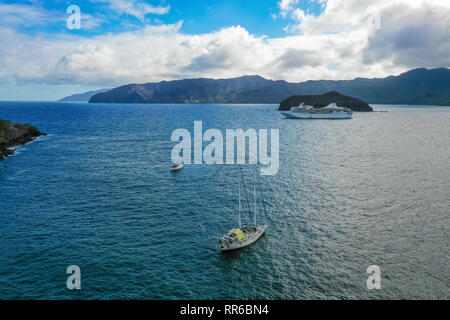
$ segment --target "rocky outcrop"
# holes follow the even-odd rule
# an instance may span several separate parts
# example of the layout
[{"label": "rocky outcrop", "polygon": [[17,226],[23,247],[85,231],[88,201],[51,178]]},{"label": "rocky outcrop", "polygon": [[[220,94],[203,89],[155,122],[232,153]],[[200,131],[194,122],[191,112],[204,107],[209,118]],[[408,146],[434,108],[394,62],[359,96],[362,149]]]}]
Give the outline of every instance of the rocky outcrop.
[{"label": "rocky outcrop", "polygon": [[369,112],[373,110],[367,103],[359,99],[352,97],[343,95],[340,93],[335,91],[331,91],[322,95],[304,95],[292,96],[282,101],[280,105],[279,110],[288,110],[292,107],[296,107],[303,103],[306,105],[310,105],[316,108],[321,108],[325,107],[331,103],[336,103],[340,107],[345,107],[349,108],[354,111]]},{"label": "rocky outcrop", "polygon": [[46,134],[41,132],[34,126],[28,124],[24,124],[16,123],[14,124],[9,121],[0,119],[0,160],[2,160],[6,157],[13,154],[14,150],[9,149],[9,148],[25,144],[32,141],[37,137]]}]

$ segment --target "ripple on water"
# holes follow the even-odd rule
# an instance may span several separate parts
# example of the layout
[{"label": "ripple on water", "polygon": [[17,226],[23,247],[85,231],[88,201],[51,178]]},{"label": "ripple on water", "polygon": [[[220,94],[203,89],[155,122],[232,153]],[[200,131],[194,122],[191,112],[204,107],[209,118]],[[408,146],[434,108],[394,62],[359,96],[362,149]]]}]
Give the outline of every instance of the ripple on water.
[{"label": "ripple on water", "polygon": [[[18,149],[17,156],[8,158],[0,164],[0,238],[0,298],[204,299],[284,299],[449,298],[449,231],[448,215],[450,187],[449,140],[450,108],[374,106],[388,113],[356,113],[352,121],[291,121],[282,119],[273,106],[205,105],[96,105],[44,103],[0,103],[0,118],[32,123],[50,135]],[[280,132],[280,168],[277,175],[262,178],[268,212],[266,219],[270,225],[266,235],[249,248],[226,254],[217,251],[217,238],[236,224],[237,172],[234,166],[186,165],[183,171],[170,174],[171,132],[178,128],[193,129],[193,120],[203,120],[203,128],[278,128]],[[82,270],[82,291],[75,292],[65,289],[67,265],[78,264]],[[380,265],[382,272],[382,290],[374,292],[366,289],[366,267],[372,264]],[[250,186],[252,170],[244,170]]]}]

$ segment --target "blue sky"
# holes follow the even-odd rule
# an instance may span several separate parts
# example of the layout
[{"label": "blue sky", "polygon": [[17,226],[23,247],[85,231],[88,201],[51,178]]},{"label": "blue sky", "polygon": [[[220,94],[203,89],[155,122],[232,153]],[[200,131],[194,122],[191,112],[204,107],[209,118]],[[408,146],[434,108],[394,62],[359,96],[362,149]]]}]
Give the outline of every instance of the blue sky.
[{"label": "blue sky", "polygon": [[[3,4],[20,5],[33,7],[37,10],[46,10],[54,19],[49,19],[45,22],[35,23],[31,21],[17,25],[15,29],[29,34],[50,33],[71,33],[86,36],[86,37],[109,33],[118,33],[126,31],[139,29],[147,25],[170,24],[183,20],[183,25],[180,31],[189,34],[195,34],[206,33],[227,27],[240,25],[253,34],[261,36],[265,35],[271,37],[282,37],[288,32],[284,30],[290,19],[279,15],[279,0],[206,0],[202,1],[170,0],[161,1],[147,0],[139,1],[155,7],[169,8],[168,13],[164,14],[157,14],[149,13],[145,15],[143,20],[131,14],[116,10],[109,0],[75,1],[70,0],[54,1],[17,1],[5,0]],[[89,16],[89,20],[95,21],[96,26],[77,30],[67,31],[65,20],[67,7],[74,4],[79,6],[83,15]],[[297,6],[307,12],[318,16],[323,11],[323,7],[316,1],[298,0]]]},{"label": "blue sky", "polygon": [[[35,34],[40,32],[59,33],[68,32],[63,17],[67,7],[74,4],[79,6],[83,15],[88,15],[97,21],[98,25],[89,29],[73,30],[69,32],[86,36],[90,36],[108,33],[108,32],[117,33],[141,28],[149,24],[169,24],[184,20],[181,31],[188,34],[206,33],[226,27],[240,25],[245,28],[251,33],[257,35],[266,35],[272,37],[279,37],[287,34],[284,28],[290,19],[279,15],[279,0],[193,0],[189,1],[183,0],[167,0],[163,1],[147,0],[139,1],[157,7],[170,8],[167,14],[155,14],[147,13],[144,21],[133,15],[117,11],[111,3],[112,1],[101,0],[81,1],[66,0],[58,1],[15,1],[5,0],[4,4],[18,4],[27,5],[46,10],[54,17],[61,15],[60,21],[49,21],[45,23],[34,24],[33,22],[17,25],[17,29],[26,33]],[[297,6],[312,14],[319,15],[323,8],[317,1],[298,0]]]},{"label": "blue sky", "polygon": [[[269,79],[295,82],[324,79],[335,80],[363,77],[383,77],[419,67],[450,67],[449,43],[450,33],[450,1],[430,0],[187,0],[56,0],[52,1],[34,0],[3,0],[0,4],[0,100],[53,100],[75,93],[113,87],[129,83],[140,83],[199,77],[226,78],[257,74]],[[65,23],[69,16],[66,11],[70,5],[78,5],[81,11],[81,29],[69,29]]]}]

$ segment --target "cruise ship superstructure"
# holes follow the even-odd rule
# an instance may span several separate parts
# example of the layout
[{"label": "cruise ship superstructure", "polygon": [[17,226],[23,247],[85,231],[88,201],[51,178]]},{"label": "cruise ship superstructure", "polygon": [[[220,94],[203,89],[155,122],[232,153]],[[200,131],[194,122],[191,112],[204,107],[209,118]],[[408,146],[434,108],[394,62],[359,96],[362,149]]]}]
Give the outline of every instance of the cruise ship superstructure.
[{"label": "cruise ship superstructure", "polygon": [[338,107],[336,103],[332,103],[327,106],[323,108],[314,108],[313,106],[302,104],[297,107],[291,107],[289,111],[280,111],[286,118],[299,119],[351,119],[353,114],[352,110],[348,108]]}]

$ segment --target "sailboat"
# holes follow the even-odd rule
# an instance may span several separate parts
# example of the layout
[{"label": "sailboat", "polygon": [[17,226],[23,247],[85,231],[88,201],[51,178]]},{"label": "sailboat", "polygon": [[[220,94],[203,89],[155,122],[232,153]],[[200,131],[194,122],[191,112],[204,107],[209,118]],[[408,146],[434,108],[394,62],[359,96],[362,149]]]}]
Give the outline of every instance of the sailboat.
[{"label": "sailboat", "polygon": [[[254,183],[253,206],[253,225],[242,226],[241,215],[241,188],[239,182],[238,203],[238,227],[228,231],[226,235],[219,240],[221,251],[227,251],[234,250],[249,246],[258,240],[265,232],[269,224],[257,224],[256,187],[256,180],[258,180],[259,188],[261,195],[261,200],[265,215],[266,215],[266,210],[261,186],[259,176],[256,169],[256,178]],[[241,168],[239,165],[239,169],[246,198],[249,213],[251,214],[250,205]]]}]

